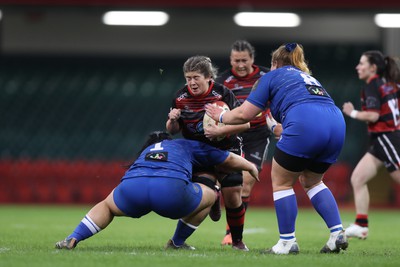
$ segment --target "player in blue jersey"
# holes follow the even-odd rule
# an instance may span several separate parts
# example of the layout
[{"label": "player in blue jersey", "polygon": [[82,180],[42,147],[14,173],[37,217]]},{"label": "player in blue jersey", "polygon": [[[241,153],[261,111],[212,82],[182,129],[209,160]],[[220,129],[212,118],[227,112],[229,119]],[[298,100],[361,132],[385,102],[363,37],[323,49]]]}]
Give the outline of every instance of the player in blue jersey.
[{"label": "player in blue jersey", "polygon": [[280,240],[267,252],[275,254],[299,253],[299,248],[295,235],[295,225],[298,209],[293,185],[299,180],[316,210],[324,220],[330,231],[330,236],[325,246],[321,249],[321,253],[339,252],[347,248],[348,244],[343,228],[336,200],[322,180],[324,174],[332,163],[336,161],[344,142],[345,136],[345,122],[340,109],[335,106],[334,102],[319,82],[312,76],[305,61],[302,46],[296,43],[291,43],[281,46],[272,53],[271,70],[259,79],[246,101],[241,106],[230,111],[221,112],[219,108],[207,104],[206,111],[212,118],[227,124],[235,124],[249,121],[266,108],[269,102],[272,115],[278,122],[282,124],[283,130],[280,138],[276,145],[272,166],[271,175],[274,201],[280,234]]},{"label": "player in blue jersey", "polygon": [[192,168],[198,166],[216,166],[217,170],[226,171],[250,171],[254,178],[258,180],[258,171],[254,165],[236,154],[216,148],[198,141],[180,139],[172,140],[169,134],[164,132],[153,132],[149,137],[136,161],[130,167],[122,178],[120,183],[109,195],[90,210],[71,234],[63,240],[56,243],[56,249],[74,249],[79,242],[92,236],[108,226],[115,216],[125,216],[135,218],[139,218],[153,211],[161,216],[173,219],[179,219],[175,235],[168,242],[165,248],[194,250],[194,247],[188,245],[184,242],[197,228],[206,217],[216,198],[213,186],[192,182]]}]

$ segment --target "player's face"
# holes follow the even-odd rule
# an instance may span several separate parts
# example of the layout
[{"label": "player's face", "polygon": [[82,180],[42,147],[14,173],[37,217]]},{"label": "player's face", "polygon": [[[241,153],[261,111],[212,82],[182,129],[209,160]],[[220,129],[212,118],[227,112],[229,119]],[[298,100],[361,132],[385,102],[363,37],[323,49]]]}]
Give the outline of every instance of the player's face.
[{"label": "player's face", "polygon": [[251,66],[254,64],[254,60],[250,55],[248,51],[236,51],[232,50],[231,52],[230,61],[232,68],[237,74],[240,77],[244,77],[248,75],[254,71],[253,67]]},{"label": "player's face", "polygon": [[362,55],[358,64],[356,67],[359,79],[362,80],[366,81],[376,74],[376,65],[371,65],[368,60],[368,58],[364,55]]},{"label": "player's face", "polygon": [[193,95],[198,96],[203,94],[207,91],[209,87],[209,83],[211,79],[212,78],[207,78],[202,74],[198,72],[186,72],[185,75],[186,82],[190,90]]}]

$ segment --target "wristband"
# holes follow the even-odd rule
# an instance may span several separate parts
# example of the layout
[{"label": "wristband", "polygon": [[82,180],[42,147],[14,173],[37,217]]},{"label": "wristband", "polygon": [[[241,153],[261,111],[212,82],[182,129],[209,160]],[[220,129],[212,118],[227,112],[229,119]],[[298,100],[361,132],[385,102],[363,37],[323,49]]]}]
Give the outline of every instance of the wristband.
[{"label": "wristband", "polygon": [[351,111],[350,116],[351,118],[356,119],[358,112],[358,111],[354,109],[354,110]]},{"label": "wristband", "polygon": [[224,122],[222,121],[223,119],[223,114],[227,111],[225,110],[224,110],[220,113],[219,118],[219,122],[222,123]]}]

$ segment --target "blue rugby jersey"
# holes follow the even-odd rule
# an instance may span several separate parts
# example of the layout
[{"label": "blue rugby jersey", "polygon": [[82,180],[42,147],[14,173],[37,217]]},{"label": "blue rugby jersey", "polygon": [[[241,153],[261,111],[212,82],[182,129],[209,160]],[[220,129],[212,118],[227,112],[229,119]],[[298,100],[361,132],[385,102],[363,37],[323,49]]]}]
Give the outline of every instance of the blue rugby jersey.
[{"label": "blue rugby jersey", "polygon": [[148,147],[142,152],[138,158],[130,167],[121,180],[140,177],[146,177],[150,176],[157,177],[166,177],[180,179],[190,181],[192,176],[192,168],[196,166],[211,166],[219,164],[225,161],[229,154],[228,151],[221,150],[201,142],[192,140],[182,139],[177,139],[173,140],[165,140],[159,143],[154,144]]},{"label": "blue rugby jersey", "polygon": [[247,100],[251,103],[264,110],[268,107],[268,102],[272,115],[278,122],[282,123],[288,110],[292,107],[302,103],[311,102],[324,102],[334,105],[334,102],[326,91],[322,86],[315,78],[293,66],[284,66],[267,73],[261,77],[255,85]]}]

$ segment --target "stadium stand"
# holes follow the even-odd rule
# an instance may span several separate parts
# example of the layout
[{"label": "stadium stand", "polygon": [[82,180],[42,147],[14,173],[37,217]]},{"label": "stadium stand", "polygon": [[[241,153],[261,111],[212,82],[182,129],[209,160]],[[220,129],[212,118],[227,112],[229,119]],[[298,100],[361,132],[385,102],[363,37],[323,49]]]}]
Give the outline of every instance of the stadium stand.
[{"label": "stadium stand", "polygon": [[[7,56],[0,61],[0,177],[0,203],[95,203],[104,197],[118,182],[124,171],[123,166],[134,159],[135,155],[148,132],[164,128],[172,96],[184,83],[181,66],[185,59],[92,58],[52,56]],[[317,54],[311,54],[312,70],[339,105],[346,100],[358,101],[358,89],[360,85],[354,75],[354,62],[358,61],[359,53],[366,47],[360,47],[351,54],[341,55],[342,60],[325,66],[327,54],[325,50],[315,49]],[[353,164],[363,152],[364,137],[349,133],[345,147],[338,163],[327,174],[326,181],[339,201],[346,203],[351,201],[351,189],[349,179]],[[266,164],[261,175],[262,182],[256,187],[252,201],[253,205],[272,205],[270,178],[270,165]],[[308,198],[300,193],[298,199],[300,205],[309,205]],[[393,194],[396,198],[390,202],[400,206],[399,194]],[[228,63],[223,59],[214,60],[218,66]],[[363,131],[361,127],[350,122],[349,127]],[[274,144],[270,144],[272,152]]]}]

